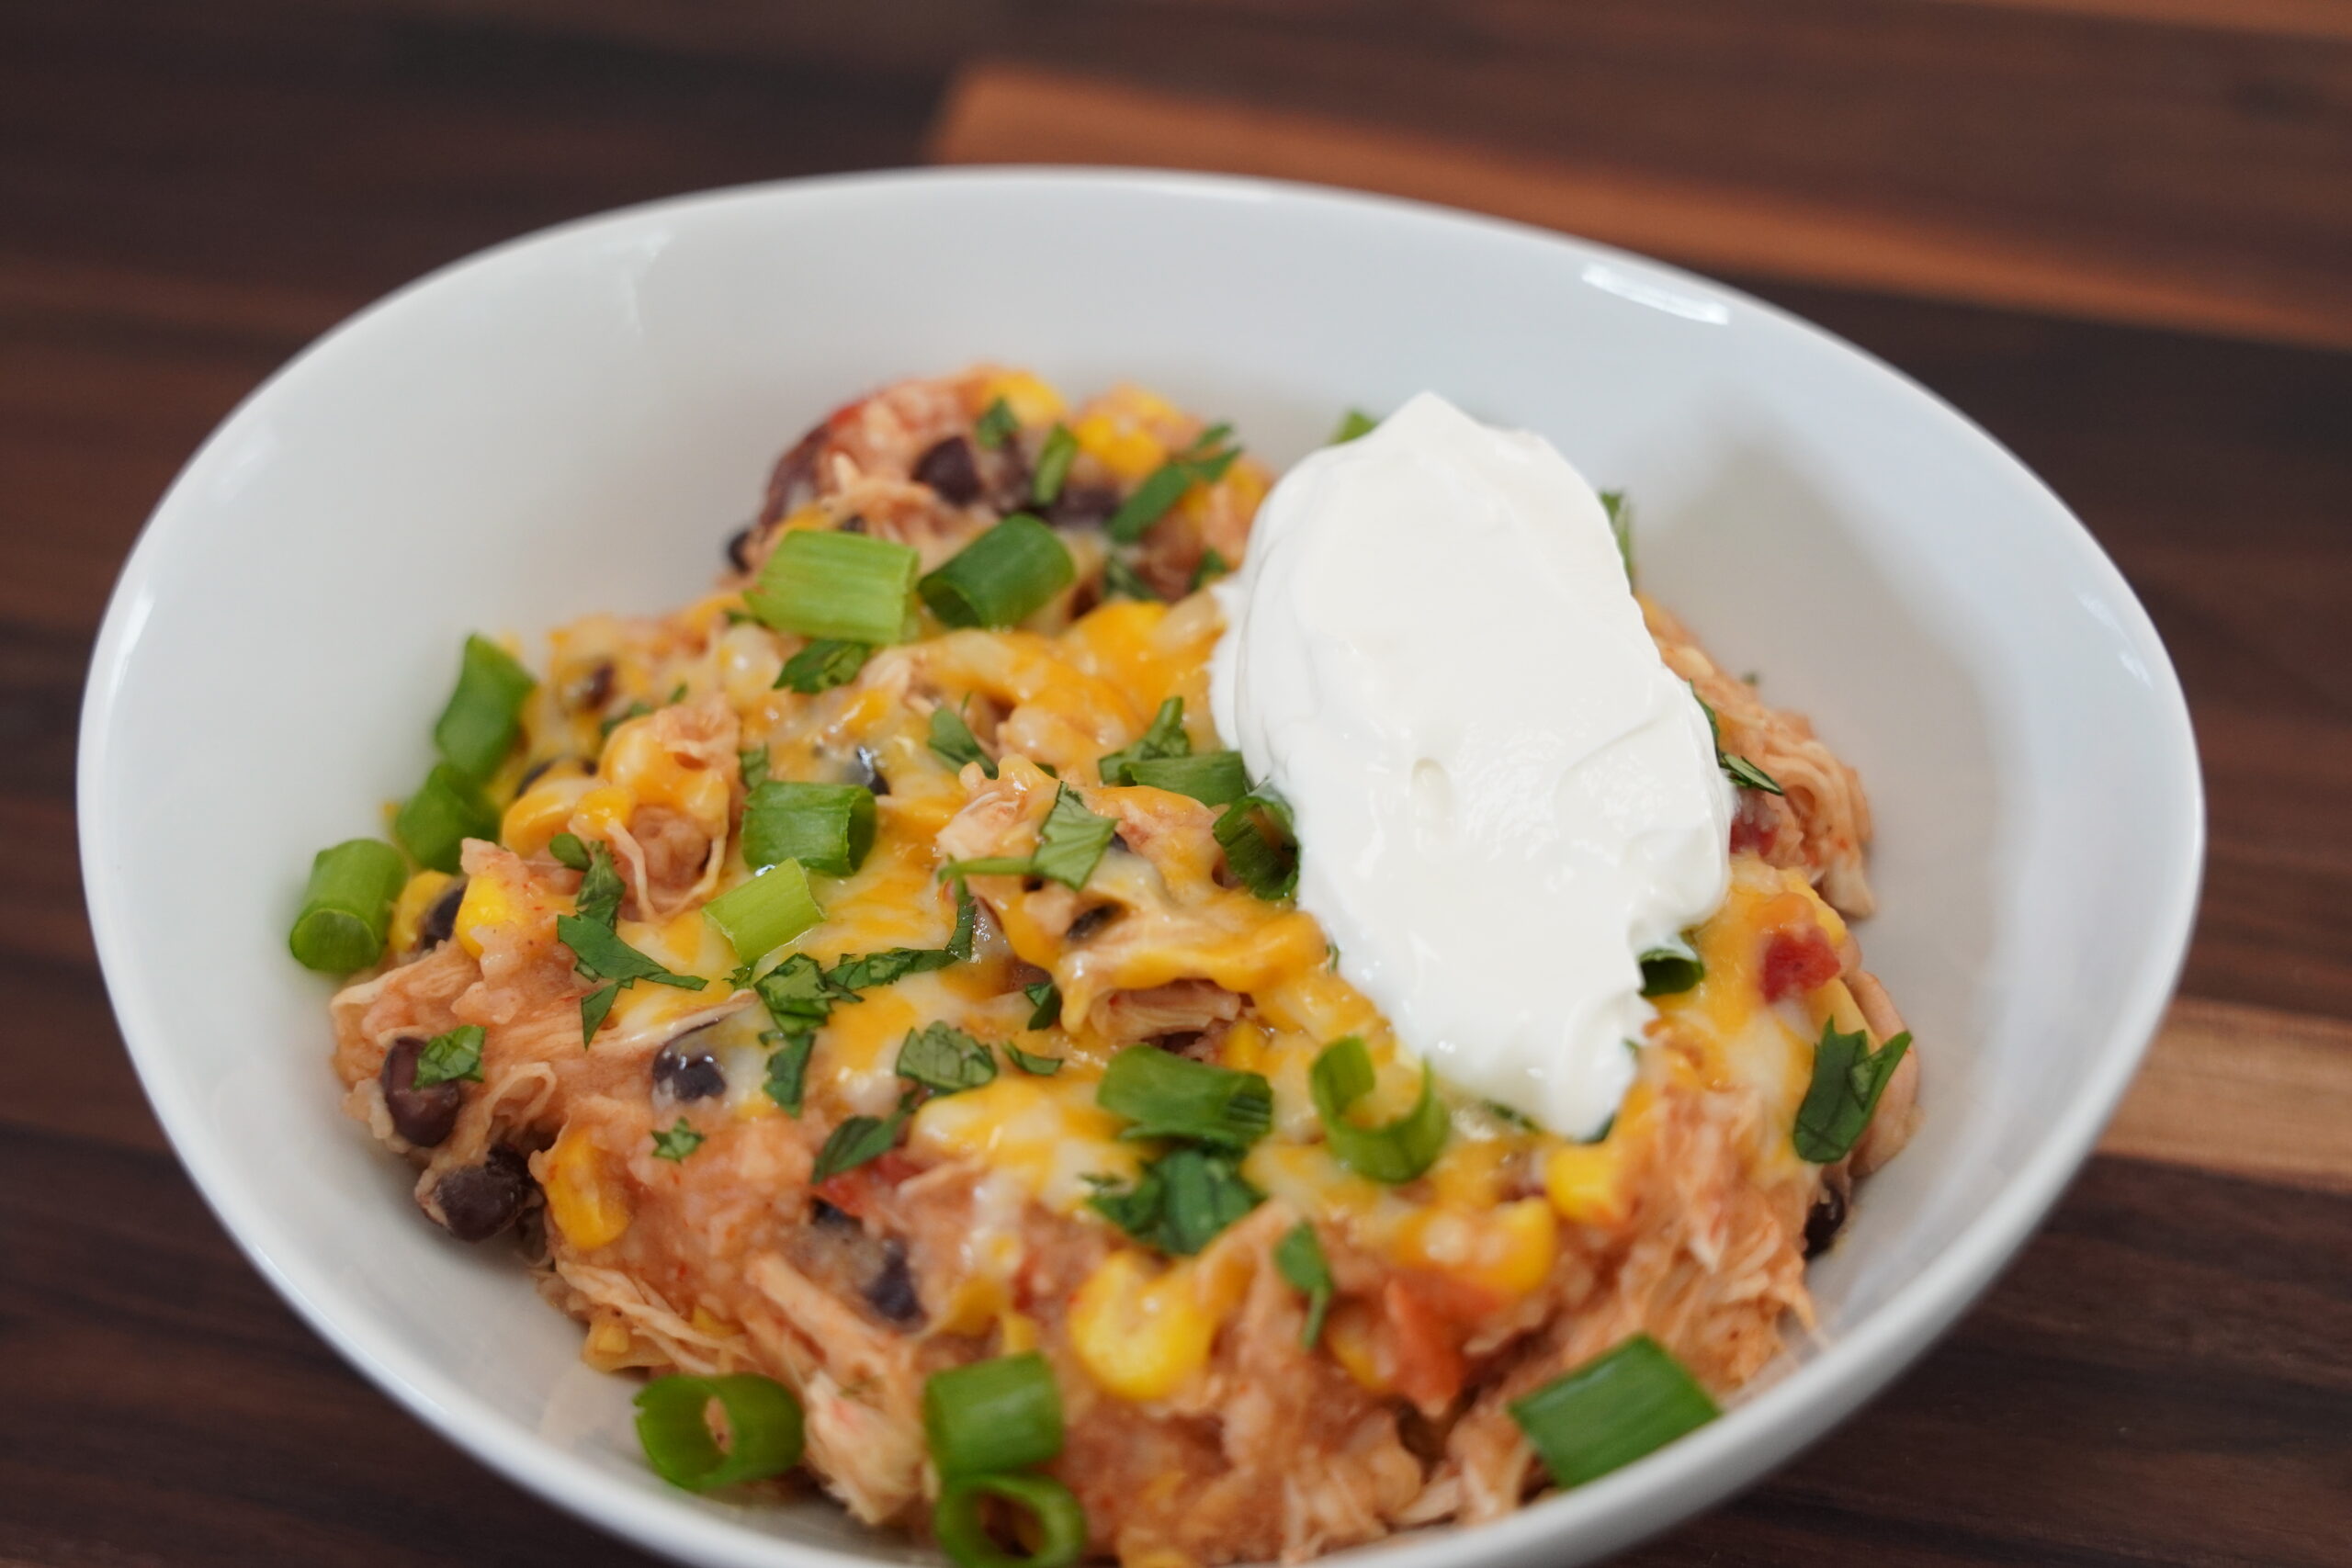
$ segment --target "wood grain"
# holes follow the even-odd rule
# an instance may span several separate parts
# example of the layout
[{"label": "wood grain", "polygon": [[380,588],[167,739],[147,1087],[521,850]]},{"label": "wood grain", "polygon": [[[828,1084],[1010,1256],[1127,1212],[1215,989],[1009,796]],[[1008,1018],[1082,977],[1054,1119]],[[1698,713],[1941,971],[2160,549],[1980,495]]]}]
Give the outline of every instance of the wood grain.
[{"label": "wood grain", "polygon": [[2352,5],[2344,0],[1944,0],[1951,4],[2004,6],[2116,21],[2199,28],[2224,32],[2258,32],[2290,38],[2334,41],[2352,40]]},{"label": "wood grain", "polygon": [[[0,4],[0,842],[11,897],[0,902],[0,1563],[79,1568],[649,1563],[502,1483],[372,1391],[295,1320],[225,1240],[164,1147],[114,1033],[81,908],[72,828],[73,731],[90,635],[120,558],[170,475],[235,400],[320,329],[421,271],[526,228],[630,200],[748,178],[912,160],[949,72],[983,51],[1502,153],[2051,242],[2278,289],[2346,268],[2341,49],[2205,17],[2105,17],[1873,0],[1591,0],[1575,6],[1486,0],[1440,9],[1363,0],[1202,0],[1108,6],[1056,1],[212,0],[206,6],[83,0],[68,7]],[[2111,1139],[2009,1273],[1895,1389],[1763,1485],[1624,1559],[1644,1568],[2318,1567],[2352,1540],[2352,1195],[2339,1190],[2343,1021],[2352,1020],[2352,355],[1975,308],[1744,271],[1735,279],[1860,343],[1951,398],[2052,480],[2143,593],[2181,669],[2205,750],[2213,853],[2183,1002]]]},{"label": "wood grain", "polygon": [[1757,276],[1917,294],[1952,300],[2340,347],[2352,346],[2352,291],[2265,293],[2226,287],[2199,269],[1973,228],[1959,220],[1916,219],[1657,175],[1633,175],[1563,160],[1519,156],[1464,143],[1025,66],[998,63],[972,67],[956,79],[933,142],[933,157],[946,163],[1115,164],[1202,169],[1329,183],[1481,210],[1708,267]]},{"label": "wood grain", "polygon": [[2272,1010],[2184,998],[2175,1004],[2139,1075],[2100,1144],[2101,1152],[2294,1185],[2352,1192],[2352,1023],[2282,1013]]}]

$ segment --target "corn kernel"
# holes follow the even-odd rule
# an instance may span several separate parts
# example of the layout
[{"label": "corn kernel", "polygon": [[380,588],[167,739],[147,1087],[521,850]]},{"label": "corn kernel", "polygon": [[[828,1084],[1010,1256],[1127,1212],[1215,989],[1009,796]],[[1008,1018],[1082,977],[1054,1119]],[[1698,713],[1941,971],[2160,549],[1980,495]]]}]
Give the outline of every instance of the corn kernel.
[{"label": "corn kernel", "polygon": [[1098,411],[1082,417],[1071,430],[1080,450],[1095,458],[1119,479],[1131,483],[1140,479],[1165,462],[1169,453],[1163,443],[1148,431],[1112,413]]},{"label": "corn kernel", "polygon": [[448,874],[427,869],[410,877],[394,904],[388,932],[389,951],[394,953],[408,952],[417,944],[423,919],[454,879]]},{"label": "corn kernel", "polygon": [[1102,1388],[1121,1398],[1137,1402],[1169,1398],[1205,1367],[1217,1326],[1216,1316],[1197,1299],[1190,1267],[1180,1264],[1155,1279],[1136,1253],[1114,1253],[1085,1281],[1073,1301],[1069,1322],[1071,1340],[1081,1362]]},{"label": "corn kernel", "polygon": [[1608,1227],[1623,1224],[1630,1211],[1630,1199],[1624,1190],[1621,1153],[1610,1142],[1589,1145],[1566,1145],[1553,1151],[1544,1164],[1544,1189],[1555,1211],[1573,1224]]},{"label": "corn kernel", "polygon": [[638,804],[632,791],[608,784],[592,789],[579,798],[568,821],[569,829],[582,838],[610,840],[626,827]]},{"label": "corn kernel", "polygon": [[1040,1339],[1038,1325],[1033,1317],[1016,1311],[1006,1311],[1000,1319],[1000,1355],[1016,1355],[1036,1348]]},{"label": "corn kernel", "polygon": [[628,1365],[635,1343],[634,1337],[625,1324],[616,1319],[594,1323],[584,1337],[582,1348],[582,1359],[593,1368],[604,1371],[617,1371]]},{"label": "corn kernel", "polygon": [[1064,415],[1067,406],[1062,397],[1051,385],[1029,371],[1006,371],[990,376],[981,384],[978,412],[982,412],[1001,397],[1024,426],[1046,425]]},{"label": "corn kernel", "polygon": [[497,876],[475,876],[468,882],[455,921],[454,933],[463,949],[478,959],[484,951],[483,933],[492,928],[517,923],[524,915],[506,883]]},{"label": "corn kernel", "polygon": [[548,1212],[564,1239],[574,1247],[586,1252],[610,1245],[627,1232],[633,1218],[628,1196],[607,1175],[603,1156],[587,1133],[577,1126],[568,1126],[540,1161],[540,1179],[546,1194]]},{"label": "corn kernel", "polygon": [[579,800],[595,787],[594,782],[571,771],[567,763],[552,768],[510,805],[502,818],[500,841],[519,854],[529,855],[540,852],[556,834],[565,829]]},{"label": "corn kernel", "polygon": [[1382,1395],[1392,1391],[1390,1382],[1382,1370],[1375,1331],[1375,1315],[1360,1303],[1342,1303],[1328,1318],[1322,1342],[1353,1381],[1371,1393]]}]

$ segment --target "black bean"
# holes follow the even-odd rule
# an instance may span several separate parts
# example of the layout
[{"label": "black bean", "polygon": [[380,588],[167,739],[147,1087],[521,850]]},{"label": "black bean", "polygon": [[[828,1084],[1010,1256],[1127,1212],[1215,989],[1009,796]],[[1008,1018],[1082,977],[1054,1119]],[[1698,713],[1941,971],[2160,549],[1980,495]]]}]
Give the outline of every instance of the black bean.
[{"label": "black bean", "polygon": [[1114,903],[1103,903],[1084,910],[1073,919],[1065,933],[1065,942],[1069,943],[1082,942],[1115,919],[1123,911],[1122,907]]},{"label": "black bean", "polygon": [[459,1240],[481,1242],[508,1228],[521,1213],[536,1189],[526,1160],[520,1153],[503,1145],[492,1148],[481,1164],[459,1168],[443,1176],[432,1190],[446,1229]]},{"label": "black bean", "polygon": [[879,769],[877,753],[870,748],[859,746],[854,752],[854,766],[849,782],[858,784],[878,797],[890,795],[890,784]]},{"label": "black bean", "polygon": [[812,1199],[811,1209],[811,1223],[819,1226],[836,1229],[846,1227],[856,1228],[860,1223],[846,1212],[821,1198]]},{"label": "black bean", "polygon": [[1101,526],[1116,512],[1123,500],[1115,486],[1074,483],[1065,485],[1046,512],[1047,520],[1058,527]]},{"label": "black bean", "polygon": [[915,481],[930,487],[952,505],[967,506],[981,494],[981,479],[971,445],[963,435],[951,435],[928,447],[916,460],[910,473]]},{"label": "black bean", "polygon": [[601,710],[612,695],[616,676],[614,666],[609,660],[601,660],[585,675],[571,682],[564,694],[565,705],[574,712],[590,712]]},{"label": "black bean", "polygon": [[560,758],[550,756],[532,762],[518,781],[514,790],[518,795],[526,791],[547,773]]},{"label": "black bean", "polygon": [[1843,1227],[1849,1214],[1849,1202],[1843,1191],[1836,1186],[1826,1182],[1808,1213],[1804,1228],[1804,1257],[1811,1258],[1827,1250]]},{"label": "black bean", "polygon": [[687,1101],[724,1095],[727,1086],[724,1072],[716,1055],[696,1040],[704,1032],[697,1029],[665,1043],[653,1058],[650,1070],[655,1090],[674,1101]]},{"label": "black bean", "polygon": [[450,940],[466,889],[466,878],[455,878],[428,908],[418,924],[417,951],[428,951]]},{"label": "black bean", "polygon": [[827,424],[820,423],[781,457],[771,475],[759,521],[769,524],[787,515],[815,498],[818,487],[818,461],[830,435]]},{"label": "black bean", "polygon": [[458,1081],[444,1082],[419,1089],[414,1084],[417,1064],[427,1041],[418,1036],[404,1036],[396,1041],[387,1053],[379,1077],[386,1108],[395,1131],[410,1144],[424,1147],[437,1146],[448,1137],[464,1102],[464,1089]]},{"label": "black bean", "polygon": [[852,514],[839,525],[838,531],[846,534],[862,536],[869,532],[868,525],[862,515]]},{"label": "black bean", "polygon": [[925,1315],[910,1270],[904,1243],[894,1237],[885,1243],[880,1267],[863,1287],[863,1294],[869,1304],[882,1319],[900,1326],[910,1326],[922,1323]]},{"label": "black bean", "polygon": [[749,573],[751,570],[750,549],[757,533],[757,524],[750,524],[736,531],[729,538],[726,547],[726,557],[738,573]]}]

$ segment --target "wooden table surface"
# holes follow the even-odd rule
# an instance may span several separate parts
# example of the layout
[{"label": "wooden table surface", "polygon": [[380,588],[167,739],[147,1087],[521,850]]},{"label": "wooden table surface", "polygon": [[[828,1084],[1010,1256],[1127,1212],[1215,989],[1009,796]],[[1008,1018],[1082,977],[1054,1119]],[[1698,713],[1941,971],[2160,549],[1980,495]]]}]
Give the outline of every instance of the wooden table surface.
[{"label": "wooden table surface", "polygon": [[1854,339],[1950,398],[2049,479],[2112,552],[2167,638],[2192,701],[2211,795],[2212,854],[2182,1003],[2109,1142],[2003,1281],[1890,1393],[1764,1484],[1623,1560],[1646,1565],[2347,1564],[2352,1542],[2352,2],[2328,0],[1607,0],[1412,6],[1389,0],[210,0],[207,5],[0,0],[0,828],[14,896],[1,911],[0,1280],[0,1568],[277,1563],[576,1565],[646,1561],[507,1486],[397,1410],[297,1323],[221,1235],[163,1143],[120,1049],[90,949],[73,843],[72,745],[85,662],[111,579],[146,512],[202,436],[259,378],[344,314],[425,269],[518,231],[628,201],[753,178],[943,159],[1058,159],[1248,168],[1436,197],[1634,244],[1719,273]]}]

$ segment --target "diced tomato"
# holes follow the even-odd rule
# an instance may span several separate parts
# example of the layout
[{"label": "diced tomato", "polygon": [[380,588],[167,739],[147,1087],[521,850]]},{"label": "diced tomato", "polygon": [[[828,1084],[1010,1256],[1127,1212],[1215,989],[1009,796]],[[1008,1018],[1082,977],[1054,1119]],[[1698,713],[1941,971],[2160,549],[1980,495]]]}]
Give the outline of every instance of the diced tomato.
[{"label": "diced tomato", "polygon": [[1837,952],[1818,925],[1808,924],[1799,927],[1776,929],[1767,940],[1761,975],[1761,988],[1767,1000],[1775,1002],[1792,995],[1815,989],[1839,976],[1842,966]]},{"label": "diced tomato", "polygon": [[1736,792],[1737,797],[1730,829],[1729,846],[1731,852],[1767,855],[1778,836],[1779,819],[1770,804],[1772,797],[1761,792],[1743,789]]},{"label": "diced tomato", "polygon": [[891,1150],[865,1164],[818,1183],[813,1190],[815,1195],[834,1207],[854,1217],[865,1219],[884,1191],[919,1172],[923,1168],[899,1150]]},{"label": "diced tomato", "polygon": [[1384,1288],[1383,1303],[1396,1361],[1390,1380],[1394,1387],[1425,1412],[1440,1410],[1453,1400],[1467,1375],[1454,1329],[1436,1305],[1426,1299],[1414,1279],[1392,1277]]}]

